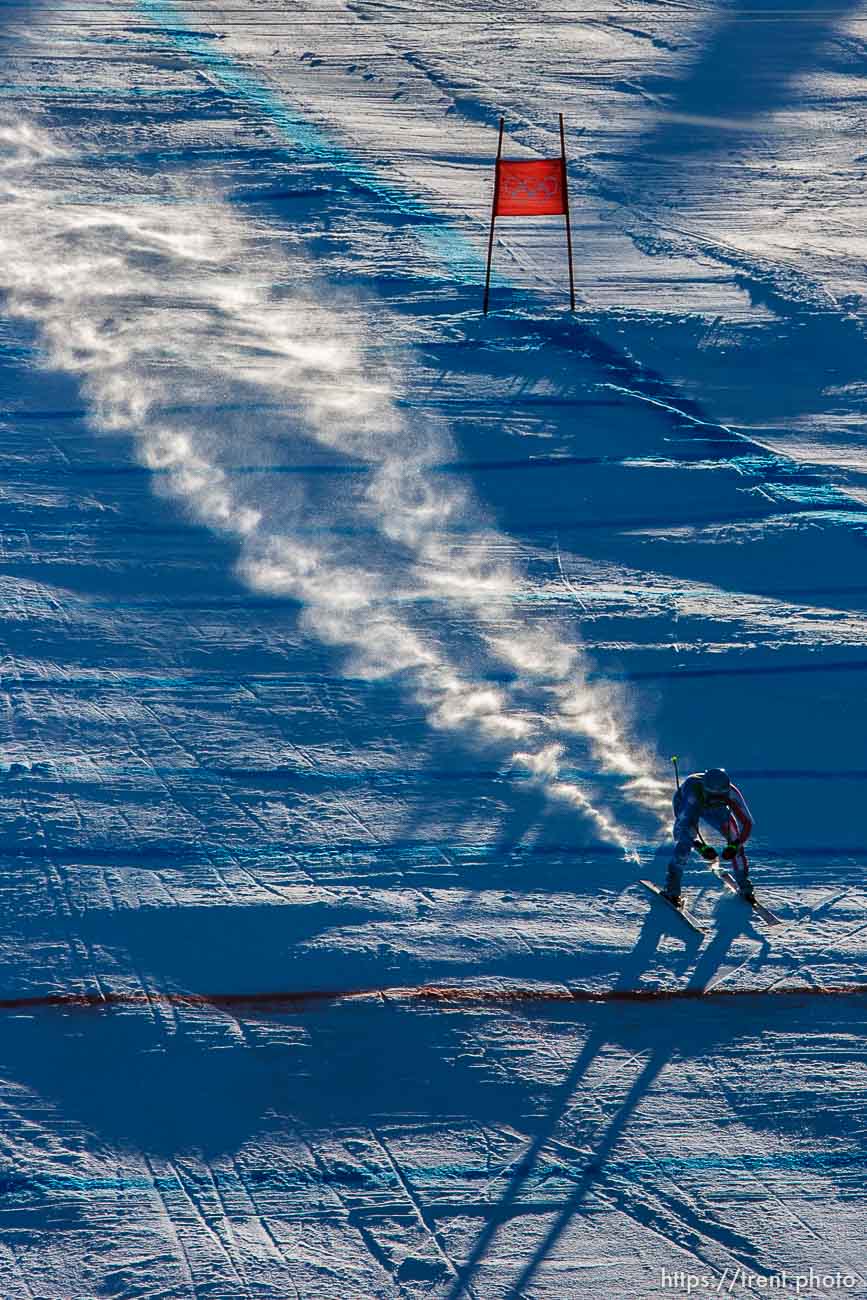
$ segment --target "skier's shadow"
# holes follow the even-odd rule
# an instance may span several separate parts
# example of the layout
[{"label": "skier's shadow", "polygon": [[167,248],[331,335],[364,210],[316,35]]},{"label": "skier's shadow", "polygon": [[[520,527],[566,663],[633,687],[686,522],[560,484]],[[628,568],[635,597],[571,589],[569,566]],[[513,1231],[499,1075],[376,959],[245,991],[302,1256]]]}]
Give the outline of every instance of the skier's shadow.
[{"label": "skier's shadow", "polygon": [[702,951],[690,976],[687,987],[696,990],[708,990],[714,977],[718,973],[735,941],[750,936],[756,939],[759,945],[758,951],[749,959],[754,962],[761,962],[770,950],[770,945],[764,934],[759,935],[754,929],[752,914],[744,903],[735,897],[726,895],[718,904],[715,916],[715,929],[710,943]]},{"label": "skier's shadow", "polygon": [[[516,1210],[520,1195],[532,1176],[548,1141],[552,1138],[561,1119],[568,1110],[572,1099],[609,1037],[603,1025],[592,1030],[566,1078],[557,1091],[547,1117],[533,1139],[524,1157],[518,1162],[496,1210],[491,1215],[449,1293],[448,1300],[456,1300],[468,1291],[496,1233]],[[635,988],[648,967],[662,940],[673,932],[673,927],[684,929],[675,917],[668,918],[662,905],[649,909],[637,942],[630,954],[615,985],[616,989],[626,991]],[[670,1049],[661,1049],[651,1055],[599,1149],[585,1176],[593,1169],[598,1170],[611,1150],[631,1111],[658,1074],[670,1054]],[[699,944],[699,936],[686,932],[681,958],[686,961]]]},{"label": "skier's shadow", "polygon": [[[610,1024],[610,1013],[592,1030],[568,1074],[557,1091],[548,1115],[515,1169],[495,1212],[488,1219],[446,1300],[456,1300],[467,1294],[500,1227],[520,1210],[519,1199],[539,1163],[546,1144],[552,1139],[560,1122],[573,1107],[573,1101],[604,1045],[627,1038],[630,1051],[648,1050],[648,1058],[603,1133],[573,1193],[509,1291],[505,1300],[520,1300],[538,1270],[578,1210],[615,1149],[629,1121],[682,1041],[676,1033],[662,1034],[652,1024],[645,1030],[643,1014],[636,1028]],[[614,987],[625,993],[638,989],[663,939],[677,938],[681,945],[678,952],[666,952],[666,965],[675,973],[683,973],[695,959],[702,941],[661,903],[650,906],[639,936]],[[704,988],[722,964],[734,940],[743,935],[749,924],[739,913],[741,905],[733,899],[734,907],[725,911],[721,928],[696,962],[687,988]],[[747,1239],[722,1229],[718,1233],[729,1249],[740,1250],[745,1259],[752,1260],[752,1247]],[[701,1040],[696,1037],[691,1050],[701,1051]]]}]

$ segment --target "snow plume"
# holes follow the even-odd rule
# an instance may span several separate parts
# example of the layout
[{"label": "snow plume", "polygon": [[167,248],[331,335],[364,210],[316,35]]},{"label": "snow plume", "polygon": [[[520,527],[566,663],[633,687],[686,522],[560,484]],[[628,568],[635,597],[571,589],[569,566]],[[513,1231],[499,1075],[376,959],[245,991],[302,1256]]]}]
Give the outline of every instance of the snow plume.
[{"label": "snow plume", "polygon": [[[92,407],[95,427],[135,435],[140,461],[155,471],[158,488],[181,500],[198,520],[238,539],[240,576],[253,589],[300,601],[306,628],[320,640],[348,651],[351,672],[372,678],[402,675],[433,726],[499,744],[553,799],[581,810],[603,835],[628,851],[628,833],[580,788],[560,778],[567,744],[581,741],[602,771],[621,777],[633,799],[661,813],[663,789],[627,742],[614,699],[586,682],[580,651],[546,631],[522,631],[509,600],[519,580],[501,554],[505,541],[488,529],[467,489],[429,470],[455,453],[444,437],[400,414],[391,375],[365,360],[366,341],[358,304],[347,302],[339,316],[326,310],[302,287],[311,270],[300,253],[288,266],[282,244],[278,271],[297,280],[290,293],[272,288],[275,250],[267,231],[247,228],[218,198],[179,194],[159,205],[63,201],[43,176],[59,165],[68,186],[76,162],[54,139],[26,124],[0,126],[3,216],[0,255],[9,311],[38,323],[47,364],[76,375]],[[419,601],[468,612],[480,651],[515,674],[513,685],[501,687],[467,677],[438,639],[414,625]],[[288,459],[322,463],[324,450],[370,469],[363,475],[276,475],[259,472]],[[357,543],[359,524],[365,528],[363,552]]]}]

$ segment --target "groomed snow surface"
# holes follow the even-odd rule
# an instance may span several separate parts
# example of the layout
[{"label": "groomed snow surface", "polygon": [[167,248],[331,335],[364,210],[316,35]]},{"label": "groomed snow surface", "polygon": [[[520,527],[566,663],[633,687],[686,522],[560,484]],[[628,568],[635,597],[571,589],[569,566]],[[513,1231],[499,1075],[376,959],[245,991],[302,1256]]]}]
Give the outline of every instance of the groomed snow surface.
[{"label": "groomed snow surface", "polygon": [[[867,275],[867,8],[847,0],[800,9],[779,1],[569,3],[211,0],[9,0],[0,10],[0,365],[0,510],[2,945],[0,949],[0,1299],[557,1300],[700,1295],[867,1296],[865,674],[867,670]],[[702,938],[636,883],[664,876],[674,752],[682,772],[726,764],[756,815],[752,860],[759,895],[786,923],[771,931],[696,861],[684,881]],[[499,223],[490,316],[479,315],[497,123],[505,114],[507,157],[556,156],[558,111],[566,120],[579,310],[569,315],[561,220]]]}]

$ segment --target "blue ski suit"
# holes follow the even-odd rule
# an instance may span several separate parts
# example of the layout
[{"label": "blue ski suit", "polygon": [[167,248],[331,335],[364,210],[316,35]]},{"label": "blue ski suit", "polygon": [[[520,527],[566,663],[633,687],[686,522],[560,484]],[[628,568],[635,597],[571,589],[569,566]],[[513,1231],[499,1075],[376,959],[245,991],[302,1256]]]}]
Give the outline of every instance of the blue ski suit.
[{"label": "blue ski suit", "polygon": [[673,831],[674,853],[669,865],[669,879],[679,887],[684,867],[698,835],[700,822],[704,822],[722,834],[729,843],[737,843],[740,849],[732,861],[736,878],[743,878],[748,873],[748,862],[743,848],[753,828],[752,818],[741,791],[732,783],[727,796],[709,797],[704,790],[700,772],[686,778],[674,795],[673,804],[675,819]]}]

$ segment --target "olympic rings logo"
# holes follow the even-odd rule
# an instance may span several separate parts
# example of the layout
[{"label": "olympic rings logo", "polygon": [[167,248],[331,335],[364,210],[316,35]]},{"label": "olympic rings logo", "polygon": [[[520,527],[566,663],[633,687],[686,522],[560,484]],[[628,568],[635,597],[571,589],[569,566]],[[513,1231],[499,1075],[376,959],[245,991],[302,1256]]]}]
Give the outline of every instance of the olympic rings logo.
[{"label": "olympic rings logo", "polygon": [[561,196],[561,183],[557,175],[550,175],[536,179],[523,179],[513,175],[506,175],[503,179],[503,191],[504,197],[514,202],[533,202],[541,200],[552,200]]}]

